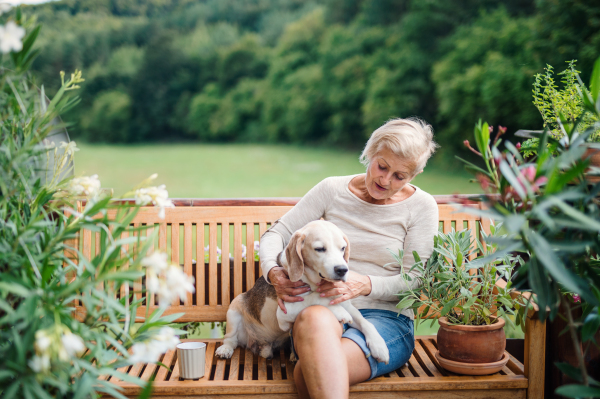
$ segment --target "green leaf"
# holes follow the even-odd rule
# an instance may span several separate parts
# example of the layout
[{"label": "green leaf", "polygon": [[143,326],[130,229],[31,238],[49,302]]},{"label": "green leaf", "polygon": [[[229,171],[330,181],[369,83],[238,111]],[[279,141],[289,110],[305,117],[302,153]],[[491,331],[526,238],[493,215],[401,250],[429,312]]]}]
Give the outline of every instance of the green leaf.
[{"label": "green leaf", "polygon": [[404,299],[397,304],[396,307],[400,309],[406,309],[412,306],[416,299],[408,297]]},{"label": "green leaf", "polygon": [[559,362],[554,365],[566,375],[576,381],[580,382],[582,381],[582,377],[580,369],[568,363],[564,362]]},{"label": "green leaf", "polygon": [[527,236],[535,250],[535,255],[553,277],[555,280],[559,282],[572,292],[582,293],[583,291],[580,286],[577,275],[567,270],[561,259],[556,254],[545,238],[534,231],[530,231]]},{"label": "green leaf", "polygon": [[458,301],[457,299],[454,299],[445,304],[440,313],[440,314],[442,317],[444,316],[453,309]]},{"label": "green leaf", "polygon": [[21,285],[16,282],[10,283],[4,282],[0,282],[0,291],[9,292],[24,298],[28,297],[33,293],[30,291],[25,287]]},{"label": "green leaf", "polygon": [[595,388],[583,385],[569,384],[570,385],[565,385],[558,388],[555,391],[556,394],[572,398],[590,398],[588,397],[599,398],[600,396],[600,388]]},{"label": "green leaf", "polygon": [[586,342],[594,338],[595,333],[600,329],[600,316],[596,313],[590,313],[585,319],[582,329],[582,342]]},{"label": "green leaf", "polygon": [[520,198],[525,199],[527,196],[526,192],[525,192],[521,183],[517,178],[509,165],[506,161],[502,160],[500,163],[499,168],[503,176],[504,176],[511,186],[517,193]]},{"label": "green leaf", "polygon": [[147,383],[142,391],[138,397],[138,399],[147,399],[152,397],[153,387],[153,378],[151,378],[151,380],[147,382]]},{"label": "green leaf", "polygon": [[598,102],[600,93],[600,56],[595,62],[591,78],[590,87],[590,93],[594,102]]}]

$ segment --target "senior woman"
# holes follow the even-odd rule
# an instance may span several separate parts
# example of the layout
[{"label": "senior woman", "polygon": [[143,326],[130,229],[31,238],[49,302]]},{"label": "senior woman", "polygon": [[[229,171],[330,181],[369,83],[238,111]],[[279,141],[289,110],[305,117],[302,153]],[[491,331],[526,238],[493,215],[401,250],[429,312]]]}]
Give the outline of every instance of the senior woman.
[{"label": "senior woman", "polygon": [[[413,310],[396,310],[397,294],[407,288],[400,274],[400,266],[390,254],[404,249],[403,266],[407,272],[414,263],[413,251],[417,251],[424,261],[432,254],[434,237],[438,229],[438,208],[434,198],[409,182],[423,169],[436,147],[431,126],[419,119],[393,119],[373,132],[365,147],[360,159],[367,167],[366,173],[359,175],[327,178],[314,187],[287,213],[261,237],[260,254],[263,273],[276,288],[280,307],[285,311],[285,302],[303,301],[301,294],[311,290],[301,282],[291,282],[283,269],[276,264],[276,256],[282,251],[294,232],[311,221],[322,218],[334,223],[348,236],[351,245],[348,282],[321,282],[318,291],[325,297],[332,297],[332,304],[352,299],[353,305],[375,326],[386,342],[390,353],[390,364],[379,363],[371,356],[362,332],[350,327],[345,330],[326,307],[312,306],[305,309],[298,316],[292,330],[293,347],[299,359],[294,372],[294,377],[300,397],[323,398],[343,398],[349,396],[349,386],[395,370],[407,362],[414,348]],[[411,284],[418,284],[414,270]]]}]

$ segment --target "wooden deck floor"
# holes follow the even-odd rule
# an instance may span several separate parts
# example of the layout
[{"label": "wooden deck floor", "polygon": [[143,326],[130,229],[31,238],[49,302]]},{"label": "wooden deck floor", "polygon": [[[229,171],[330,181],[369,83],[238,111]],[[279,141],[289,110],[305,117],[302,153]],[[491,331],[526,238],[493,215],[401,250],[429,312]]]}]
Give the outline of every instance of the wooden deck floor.
[{"label": "wooden deck floor", "polygon": [[[283,351],[275,358],[267,360],[241,348],[237,348],[230,360],[219,359],[214,355],[215,351],[221,344],[222,340],[189,340],[207,342],[205,377],[198,380],[180,380],[176,351],[168,351],[160,361],[170,367],[171,371],[153,364],[148,365],[140,364],[125,368],[128,374],[139,376],[145,380],[154,379],[153,396],[164,398],[184,398],[203,397],[224,399],[234,397],[254,395],[283,398],[296,398],[295,387],[293,380],[294,365]],[[435,358],[436,344],[436,336],[417,336],[415,349],[407,365],[391,373],[351,387],[351,397],[404,398],[503,398],[510,399],[525,398],[525,390],[529,384],[523,372],[523,365],[512,356],[501,372],[488,376],[460,376],[442,369]],[[137,396],[142,389],[136,385],[115,381],[124,388],[124,394],[131,397]],[[454,392],[440,392],[449,390]]]}]

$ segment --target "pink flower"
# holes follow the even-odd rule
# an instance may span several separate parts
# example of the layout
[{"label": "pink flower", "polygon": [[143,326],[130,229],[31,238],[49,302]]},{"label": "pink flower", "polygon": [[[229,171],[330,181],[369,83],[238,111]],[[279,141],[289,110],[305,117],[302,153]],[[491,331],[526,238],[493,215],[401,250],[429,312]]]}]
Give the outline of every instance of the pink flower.
[{"label": "pink flower", "polygon": [[507,129],[507,128],[500,125],[498,127],[499,133],[500,135],[506,133]]},{"label": "pink flower", "polygon": [[493,133],[493,126],[489,126],[488,129],[490,134]]},{"label": "pink flower", "polygon": [[482,173],[478,173],[476,176],[477,179],[481,187],[486,192],[491,185],[491,182],[489,178],[483,174]]},{"label": "pink flower", "polygon": [[521,148],[521,143],[517,143],[516,146],[517,150],[520,150]]},{"label": "pink flower", "polygon": [[572,297],[575,304],[576,303],[580,303],[581,301],[581,299],[579,295],[575,294],[574,293]]}]

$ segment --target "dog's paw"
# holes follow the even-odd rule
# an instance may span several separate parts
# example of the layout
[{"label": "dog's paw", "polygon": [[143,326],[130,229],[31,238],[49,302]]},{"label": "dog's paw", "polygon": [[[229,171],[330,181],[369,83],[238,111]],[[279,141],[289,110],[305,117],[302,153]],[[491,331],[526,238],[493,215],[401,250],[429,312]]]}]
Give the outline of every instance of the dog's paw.
[{"label": "dog's paw", "polygon": [[366,340],[368,346],[370,350],[371,354],[378,362],[382,362],[388,365],[390,356],[389,357],[389,352],[388,348],[383,339],[378,333],[376,336]]},{"label": "dog's paw", "polygon": [[353,322],[353,317],[348,314],[347,316],[343,316],[339,321],[343,324],[352,324]]},{"label": "dog's paw", "polygon": [[259,354],[260,356],[267,359],[271,359],[273,356],[272,346],[262,346]]},{"label": "dog's paw", "polygon": [[291,362],[296,363],[298,359],[294,351],[293,350],[290,354],[290,360]]},{"label": "dog's paw", "polygon": [[287,332],[291,329],[292,325],[292,323],[286,321],[280,320],[278,320],[278,324],[280,329],[285,332]]},{"label": "dog's paw", "polygon": [[230,359],[235,349],[225,344],[221,346],[215,351],[215,355],[221,358],[226,359]]}]

